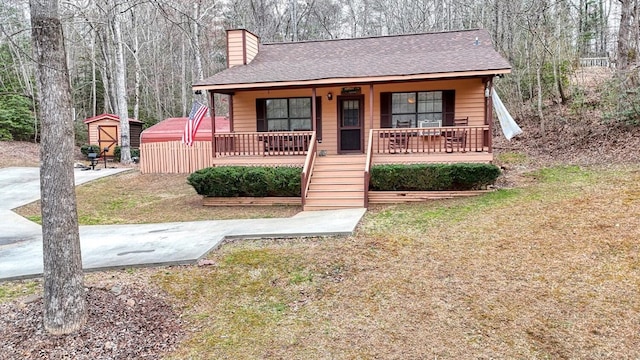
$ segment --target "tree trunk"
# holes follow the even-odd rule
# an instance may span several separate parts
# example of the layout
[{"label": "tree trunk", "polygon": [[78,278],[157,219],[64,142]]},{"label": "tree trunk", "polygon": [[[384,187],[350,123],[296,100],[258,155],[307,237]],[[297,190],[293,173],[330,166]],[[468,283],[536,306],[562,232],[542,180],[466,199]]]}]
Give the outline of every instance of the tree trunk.
[{"label": "tree trunk", "polygon": [[194,12],[193,27],[193,46],[195,65],[196,74],[196,78],[199,80],[204,78],[201,56],[200,37],[200,31],[198,22],[200,17],[198,4],[194,2],[193,7]]},{"label": "tree trunk", "polygon": [[120,122],[120,162],[124,164],[128,164],[131,162],[129,120],[126,89],[126,73],[123,50],[121,29],[120,26],[120,15],[117,8],[114,10],[113,25],[115,49],[116,92],[118,115]]},{"label": "tree trunk", "polygon": [[[91,116],[97,116],[97,92],[96,79],[97,81],[96,72],[97,71],[96,67],[95,44],[96,36],[95,32],[92,32],[91,47],[90,52],[91,50],[91,63],[92,69],[91,67],[92,79],[91,89],[92,97],[92,105]],[[89,141],[89,139],[86,140]]]},{"label": "tree trunk", "polygon": [[543,97],[542,90],[541,69],[542,65],[539,63],[536,69],[537,97],[537,103],[538,115],[540,119],[540,129],[543,140],[546,140],[546,135],[545,122],[543,110]]},{"label": "tree trunk", "polygon": [[72,333],[83,327],[87,319],[86,302],[84,289],[74,182],[73,157],[74,149],[74,129],[72,119],[72,101],[61,25],[57,0],[30,0],[32,34],[42,129],[41,148],[41,164],[40,173],[44,272],[44,329],[55,335]]},{"label": "tree trunk", "polygon": [[139,58],[140,54],[139,38],[138,33],[138,27],[134,16],[132,11],[132,22],[134,34],[134,50],[133,48],[135,65],[134,84],[134,96],[133,119],[139,120],[140,94],[141,79],[142,69]]},{"label": "tree trunk", "polygon": [[623,71],[627,69],[629,65],[630,49],[629,38],[631,30],[632,4],[633,0],[619,0],[621,4],[621,12],[617,43],[617,60],[616,65],[618,71]]},{"label": "tree trunk", "polygon": [[187,111],[187,94],[188,90],[187,88],[188,84],[186,76],[186,67],[187,69],[186,60],[186,53],[185,40],[181,44],[182,48],[181,49],[181,80],[182,84],[181,89],[182,111],[182,116],[186,117],[188,115]]},{"label": "tree trunk", "polygon": [[108,113],[117,112],[116,107],[117,109],[116,101],[114,97],[115,91],[113,76],[113,52],[111,48],[110,33],[108,26],[101,26],[97,33],[102,44],[102,54],[104,62],[101,74],[102,75],[104,99],[104,107],[103,112]]}]

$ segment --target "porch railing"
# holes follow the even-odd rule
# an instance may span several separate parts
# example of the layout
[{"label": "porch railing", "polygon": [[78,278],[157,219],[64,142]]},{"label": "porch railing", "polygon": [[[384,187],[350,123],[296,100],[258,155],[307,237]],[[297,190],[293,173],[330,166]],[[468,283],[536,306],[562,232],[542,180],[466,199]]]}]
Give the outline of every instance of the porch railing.
[{"label": "porch railing", "polygon": [[397,154],[420,153],[485,152],[491,152],[491,148],[489,140],[489,125],[480,125],[482,126],[439,127],[417,128],[397,128],[371,129],[371,150],[373,154]]},{"label": "porch railing", "polygon": [[214,134],[215,144],[215,157],[236,156],[299,156],[306,155],[309,149],[314,131],[285,131],[283,132],[248,132],[218,133]]}]

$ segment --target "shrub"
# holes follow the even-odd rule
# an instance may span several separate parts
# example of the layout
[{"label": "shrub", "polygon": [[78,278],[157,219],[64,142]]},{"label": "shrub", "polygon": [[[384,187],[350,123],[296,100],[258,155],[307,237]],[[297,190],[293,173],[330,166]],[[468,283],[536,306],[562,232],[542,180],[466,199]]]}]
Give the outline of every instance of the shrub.
[{"label": "shrub", "polygon": [[191,174],[187,180],[190,185],[194,187],[197,193],[204,196],[219,197],[263,197],[267,196],[284,197],[295,197],[300,196],[301,186],[301,168],[281,167],[260,167],[226,166],[224,167],[212,167],[199,170]]},{"label": "shrub", "polygon": [[481,189],[494,182],[500,174],[500,170],[497,166],[490,164],[460,163],[462,164],[426,164],[404,165],[381,165],[372,167],[369,189],[376,191],[432,191],[455,190],[466,190]]},{"label": "shrub", "polygon": [[[117,145],[114,150],[114,161],[116,162],[120,162],[121,158],[121,147],[118,145]],[[131,155],[132,159],[134,157],[138,157],[139,159],[139,149],[137,148],[130,148]]]}]

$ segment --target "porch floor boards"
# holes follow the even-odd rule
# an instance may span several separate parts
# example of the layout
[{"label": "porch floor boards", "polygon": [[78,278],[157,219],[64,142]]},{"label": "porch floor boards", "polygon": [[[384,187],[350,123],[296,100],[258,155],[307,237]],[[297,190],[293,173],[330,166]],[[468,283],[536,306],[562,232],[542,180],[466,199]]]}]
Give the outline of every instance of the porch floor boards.
[{"label": "porch floor boards", "polygon": [[491,163],[493,160],[493,154],[488,152],[464,152],[445,153],[439,152],[437,153],[406,153],[384,154],[374,154],[372,160],[374,165],[385,164],[403,164],[426,163]]},{"label": "porch floor boards", "polygon": [[304,167],[305,155],[280,156],[274,155],[266,155],[264,156],[233,156],[215,157],[212,162],[216,166],[235,166],[233,165],[242,166],[291,166]]}]

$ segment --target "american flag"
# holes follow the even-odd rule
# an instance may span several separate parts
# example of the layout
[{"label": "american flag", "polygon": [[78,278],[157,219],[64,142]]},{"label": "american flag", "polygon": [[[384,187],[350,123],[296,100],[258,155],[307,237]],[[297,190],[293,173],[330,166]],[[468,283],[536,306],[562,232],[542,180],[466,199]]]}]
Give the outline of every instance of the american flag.
[{"label": "american flag", "polygon": [[192,146],[196,133],[204,116],[207,112],[208,108],[196,101],[193,105],[185,126],[184,131],[181,142],[189,146]]}]

